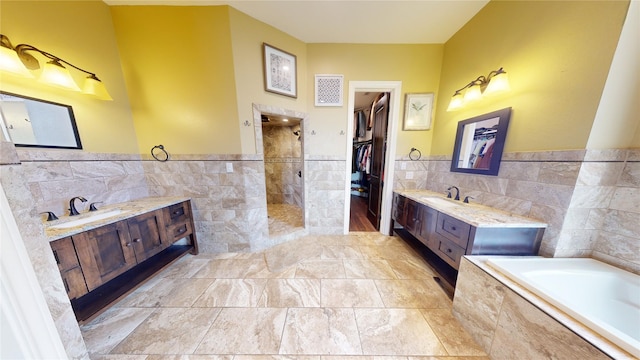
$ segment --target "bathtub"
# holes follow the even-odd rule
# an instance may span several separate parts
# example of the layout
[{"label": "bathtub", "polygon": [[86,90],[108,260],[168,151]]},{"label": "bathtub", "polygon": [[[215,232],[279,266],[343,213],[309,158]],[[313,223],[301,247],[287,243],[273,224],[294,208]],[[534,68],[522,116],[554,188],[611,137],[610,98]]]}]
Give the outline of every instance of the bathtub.
[{"label": "bathtub", "polygon": [[513,280],[618,346],[640,359],[640,276],[625,271],[593,259],[581,258],[527,258],[521,259],[507,258],[503,259],[493,258],[487,260],[487,264]]}]

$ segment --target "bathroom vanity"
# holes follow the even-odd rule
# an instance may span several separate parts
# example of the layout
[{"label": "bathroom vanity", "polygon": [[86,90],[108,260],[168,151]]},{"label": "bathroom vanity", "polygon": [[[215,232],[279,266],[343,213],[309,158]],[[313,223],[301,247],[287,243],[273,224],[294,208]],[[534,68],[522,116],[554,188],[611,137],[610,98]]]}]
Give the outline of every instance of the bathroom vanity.
[{"label": "bathroom vanity", "polygon": [[96,211],[47,223],[45,230],[50,240],[50,244],[77,319],[81,322],[91,319],[107,306],[135,289],[147,279],[188,252],[197,254],[198,250],[194,227],[190,200],[183,198],[145,198],[121,204],[112,205]]},{"label": "bathroom vanity", "polygon": [[402,226],[403,230],[395,230],[402,236],[410,235],[418,240],[440,259],[457,271],[463,255],[537,255],[546,224],[532,219],[520,216],[482,205],[465,203],[448,198],[440,194],[425,190],[396,190],[393,197],[392,218],[394,223]]}]

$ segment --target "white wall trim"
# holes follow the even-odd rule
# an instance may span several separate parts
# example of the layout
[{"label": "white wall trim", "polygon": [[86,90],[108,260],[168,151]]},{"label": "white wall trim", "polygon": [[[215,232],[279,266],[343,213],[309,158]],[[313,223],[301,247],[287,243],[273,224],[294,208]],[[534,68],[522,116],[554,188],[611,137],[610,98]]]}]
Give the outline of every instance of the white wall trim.
[{"label": "white wall trim", "polygon": [[349,230],[351,189],[351,170],[353,135],[354,131],[353,120],[353,115],[355,107],[355,92],[390,92],[389,113],[389,117],[387,137],[387,148],[385,160],[384,175],[384,187],[383,187],[380,230],[381,234],[390,235],[389,230],[391,218],[391,210],[393,191],[394,168],[397,143],[398,127],[400,123],[401,93],[402,81],[350,81],[349,84],[346,147],[346,162],[345,177],[346,181],[345,194],[344,234],[348,234]]},{"label": "white wall trim", "polygon": [[32,359],[66,359],[67,355],[50,313],[30,260],[9,205],[3,188],[0,183],[0,239],[2,252],[0,254],[0,330],[0,358],[7,359],[11,358]]}]

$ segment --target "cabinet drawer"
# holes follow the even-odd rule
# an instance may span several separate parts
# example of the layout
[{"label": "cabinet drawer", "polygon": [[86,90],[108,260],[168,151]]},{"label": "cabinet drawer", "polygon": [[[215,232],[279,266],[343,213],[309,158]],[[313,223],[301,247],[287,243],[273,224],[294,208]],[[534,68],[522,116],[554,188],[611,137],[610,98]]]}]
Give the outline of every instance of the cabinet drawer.
[{"label": "cabinet drawer", "polygon": [[183,202],[181,203],[172,205],[168,207],[168,211],[166,214],[165,221],[167,225],[169,225],[186,222],[190,219],[190,209],[187,202]]},{"label": "cabinet drawer", "polygon": [[184,237],[192,234],[193,232],[190,220],[182,223],[173,224],[167,227],[167,233],[169,237],[170,242],[174,242]]},{"label": "cabinet drawer", "polygon": [[75,268],[67,271],[61,272],[62,279],[66,291],[70,299],[72,299],[80,297],[88,292],[87,286],[82,271],[80,267]]},{"label": "cabinet drawer", "polygon": [[441,255],[444,255],[440,257],[456,269],[458,269],[460,262],[461,257],[465,254],[465,249],[458,246],[451,242],[444,239],[441,239],[439,244],[438,251]]},{"label": "cabinet drawer", "polygon": [[464,249],[466,249],[468,243],[471,225],[442,213],[438,213],[437,221],[436,232]]},{"label": "cabinet drawer", "polygon": [[50,243],[55,259],[59,269],[61,272],[69,270],[74,268],[79,267],[79,264],[75,249],[71,238],[67,237],[59,240],[54,241]]}]

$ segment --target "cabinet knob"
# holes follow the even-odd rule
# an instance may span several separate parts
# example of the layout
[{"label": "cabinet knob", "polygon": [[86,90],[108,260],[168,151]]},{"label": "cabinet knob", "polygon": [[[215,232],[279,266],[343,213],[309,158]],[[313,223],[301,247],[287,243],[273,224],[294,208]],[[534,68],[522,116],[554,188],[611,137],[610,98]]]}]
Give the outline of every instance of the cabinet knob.
[{"label": "cabinet knob", "polygon": [[452,249],[448,248],[447,247],[447,252],[450,253],[452,252]]},{"label": "cabinet knob", "polygon": [[454,227],[453,225],[451,228],[452,231],[455,231],[456,229],[455,225]]},{"label": "cabinet knob", "polygon": [[134,243],[138,243],[142,241],[141,240],[140,238],[137,238],[133,240]]},{"label": "cabinet knob", "polygon": [[180,228],[179,230],[178,228],[178,233],[184,233],[186,230],[186,228]]},{"label": "cabinet knob", "polygon": [[128,242],[130,243],[126,243],[127,248],[128,247],[131,247],[132,245],[132,243]]}]

